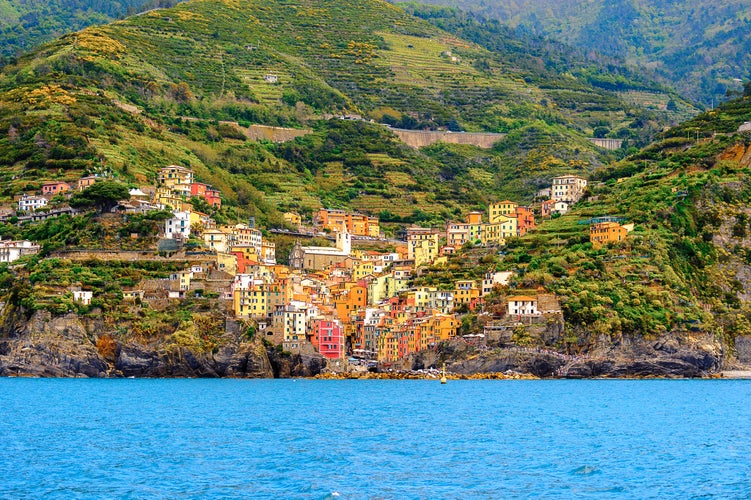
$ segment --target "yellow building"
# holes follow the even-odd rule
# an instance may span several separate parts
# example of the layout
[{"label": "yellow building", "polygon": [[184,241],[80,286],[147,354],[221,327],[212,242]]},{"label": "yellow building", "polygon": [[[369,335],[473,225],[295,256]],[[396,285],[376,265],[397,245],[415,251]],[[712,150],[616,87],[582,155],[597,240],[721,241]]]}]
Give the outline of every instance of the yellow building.
[{"label": "yellow building", "polygon": [[439,254],[439,234],[432,229],[428,228],[422,228],[414,227],[407,230],[408,260],[415,260],[415,267],[432,263],[432,262]]},{"label": "yellow building", "polygon": [[194,176],[191,170],[181,166],[171,165],[158,170],[157,179],[159,185],[172,189],[176,186],[188,186],[188,193],[190,193],[190,186],[194,181]]},{"label": "yellow building", "polygon": [[181,271],[177,273],[177,279],[180,292],[181,291],[185,291],[189,290],[192,276],[192,272],[188,270],[184,270],[186,271]]},{"label": "yellow building", "polygon": [[472,280],[460,280],[455,282],[454,297],[454,305],[468,304],[473,300],[480,297],[480,290],[477,286],[476,282]]},{"label": "yellow building", "polygon": [[292,212],[287,212],[282,215],[284,216],[283,217],[284,221],[294,226],[298,226],[302,224],[302,220],[300,215],[296,213]]},{"label": "yellow building", "polygon": [[237,259],[236,255],[229,253],[218,252],[216,255],[217,267],[220,270],[232,275],[235,275],[237,272]]},{"label": "yellow building", "polygon": [[395,334],[392,330],[388,329],[389,330],[383,330],[377,339],[377,343],[378,361],[382,363],[386,362],[388,363],[398,361],[398,351],[397,338]]},{"label": "yellow building", "polygon": [[371,261],[360,261],[355,264],[353,268],[352,279],[355,281],[365,278],[366,276],[374,274],[374,263]]},{"label": "yellow building", "polygon": [[488,214],[490,223],[494,223],[499,222],[499,216],[507,216],[511,215],[515,213],[518,206],[519,205],[509,200],[505,200],[500,202],[492,203],[489,206]]},{"label": "yellow building", "polygon": [[208,215],[201,212],[195,211],[190,211],[190,224],[191,228],[199,226],[203,229],[213,229],[216,225],[213,219],[211,219]]},{"label": "yellow building", "polygon": [[498,244],[503,245],[505,244],[505,240],[503,228],[503,224],[499,223],[490,223],[486,224],[483,224],[481,230],[481,239],[484,244]]},{"label": "yellow building", "polygon": [[[156,203],[166,206],[168,206],[175,210],[179,210],[184,211],[185,207],[185,204],[183,200],[179,195],[176,195],[168,188],[161,187],[156,189],[155,199]],[[189,207],[192,209],[192,206]]]},{"label": "yellow building", "polygon": [[424,311],[429,308],[432,295],[432,293],[437,291],[437,289],[433,287],[420,287],[407,292],[408,305],[411,301],[417,311]]},{"label": "yellow building", "polygon": [[229,248],[229,237],[227,233],[219,229],[204,230],[203,237],[206,247],[217,252],[228,252]]},{"label": "yellow building", "polygon": [[262,281],[250,279],[244,282],[234,284],[233,297],[234,313],[237,318],[258,318],[267,316],[268,312],[268,306],[265,292]]},{"label": "yellow building", "polygon": [[368,304],[372,306],[378,304],[383,300],[392,296],[395,295],[393,273],[388,273],[376,277],[368,283]]}]

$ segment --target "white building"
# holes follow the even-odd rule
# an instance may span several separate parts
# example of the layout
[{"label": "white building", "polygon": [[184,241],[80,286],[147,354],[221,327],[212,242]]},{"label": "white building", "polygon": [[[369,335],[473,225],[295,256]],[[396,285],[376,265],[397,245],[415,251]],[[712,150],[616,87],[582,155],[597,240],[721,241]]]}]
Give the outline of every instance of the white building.
[{"label": "white building", "polygon": [[179,239],[179,238],[186,239],[190,236],[190,212],[175,211],[173,213],[174,217],[165,221],[165,227],[164,232],[165,238],[172,239],[174,238]]},{"label": "white building", "polygon": [[221,253],[225,253],[229,250],[228,239],[228,235],[224,231],[217,229],[204,230],[203,236],[206,246],[210,249]]},{"label": "white building", "polygon": [[90,305],[92,299],[93,293],[92,291],[84,291],[78,290],[80,291],[73,291],[73,296],[74,302],[79,302],[85,305]]},{"label": "white building", "polygon": [[551,197],[559,201],[571,203],[575,203],[582,197],[587,186],[587,180],[577,176],[570,175],[566,175],[553,178],[553,183]]},{"label": "white building", "polygon": [[19,259],[21,257],[27,255],[32,255],[38,253],[40,249],[40,246],[30,241],[25,240],[17,241],[5,240],[7,241],[0,241],[0,263],[9,263]]},{"label": "white building", "polygon": [[492,292],[494,285],[507,286],[513,273],[514,272],[496,272],[494,273],[486,273],[486,274],[483,280],[482,289],[482,297]]},{"label": "white building", "polygon": [[511,316],[536,316],[540,315],[537,305],[539,300],[535,297],[525,296],[513,296],[508,298],[507,313]]},{"label": "white building", "polygon": [[551,214],[560,214],[562,215],[567,213],[569,209],[570,203],[563,201],[555,201],[551,208]]},{"label": "white building", "polygon": [[48,200],[46,198],[39,196],[35,196],[23,195],[23,197],[19,200],[18,205],[18,211],[33,211],[46,206],[48,204]]},{"label": "white building", "polygon": [[454,308],[454,295],[452,291],[437,290],[429,292],[428,305],[430,309],[437,310],[441,313],[446,314],[450,314]]}]

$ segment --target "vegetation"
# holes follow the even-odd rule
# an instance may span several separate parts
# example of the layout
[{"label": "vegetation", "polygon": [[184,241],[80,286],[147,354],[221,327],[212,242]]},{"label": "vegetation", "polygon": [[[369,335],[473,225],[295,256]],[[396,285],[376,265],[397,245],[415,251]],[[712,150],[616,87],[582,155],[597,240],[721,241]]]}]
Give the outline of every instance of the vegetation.
[{"label": "vegetation", "polygon": [[[496,25],[462,19],[454,12],[428,17],[456,33],[452,34],[406,12],[374,0],[351,5],[327,0],[310,9],[284,3],[244,0],[240,2],[194,1],[66,36],[7,65],[0,75],[0,139],[0,201],[40,187],[44,179],[74,180],[83,175],[99,173],[133,186],[154,181],[156,169],[168,164],[186,165],[224,194],[228,220],[253,217],[264,226],[284,226],[280,211],[291,209],[307,213],[322,206],[353,208],[396,222],[430,223],[462,214],[465,205],[484,206],[492,198],[513,196],[516,201],[529,201],[536,187],[561,171],[589,171],[610,161],[611,156],[584,140],[596,132],[640,144],[672,118],[626,102],[609,90],[592,85],[584,74],[616,79],[616,71],[590,64],[579,66],[573,81],[563,70],[575,57],[560,47],[550,51],[534,48],[540,56],[554,53],[560,62],[546,69],[527,62],[524,43]],[[409,127],[505,132],[510,135],[492,152],[473,147],[435,146],[418,153],[399,144],[387,129],[358,120],[325,119],[327,114],[356,113],[376,121]],[[283,145],[247,141],[248,125],[309,127],[314,133]],[[630,75],[633,88],[656,88]],[[457,37],[470,35],[475,43]]]},{"label": "vegetation", "polygon": [[[518,32],[553,38],[579,48],[587,57],[602,58],[593,51],[637,65],[641,74],[652,71],[662,80],[688,98],[709,106],[726,99],[729,92],[734,93],[740,90],[740,79],[748,79],[749,55],[751,51],[751,12],[747,3],[741,0],[731,0],[720,4],[707,0],[684,2],[635,2],[627,0],[590,2],[586,4],[572,0],[524,0],[513,2],[487,2],[475,0],[427,0],[421,3],[448,5],[498,20]],[[616,81],[616,87],[623,86]]]},{"label": "vegetation", "polygon": [[[500,257],[467,247],[444,268],[431,269],[420,278],[420,283],[447,286],[457,279],[480,279],[487,270],[507,270],[515,272],[509,294],[544,289],[559,296],[571,332],[561,347],[576,352],[590,350],[604,337],[616,340],[624,336],[659,337],[668,332],[685,335],[709,330],[731,346],[735,335],[751,333],[750,310],[745,300],[751,285],[745,274],[750,268],[748,204],[751,200],[751,180],[746,159],[751,141],[747,134],[711,134],[734,116],[736,121],[751,112],[751,98],[745,97],[705,114],[666,134],[666,138],[608,168],[598,171],[586,197],[573,212],[550,220],[522,238],[510,241]],[[589,241],[590,218],[607,216],[618,217],[636,225],[625,241],[595,249]],[[682,130],[699,130],[698,138],[682,136]],[[485,308],[492,310],[497,301],[491,297]]]},{"label": "vegetation", "polygon": [[105,2],[90,0],[50,0],[43,2],[20,2],[9,0],[0,0],[0,57],[16,56],[40,44],[51,40],[65,33],[77,31],[91,25],[107,23],[121,17],[152,9],[174,6],[179,0],[119,0],[115,2]]}]

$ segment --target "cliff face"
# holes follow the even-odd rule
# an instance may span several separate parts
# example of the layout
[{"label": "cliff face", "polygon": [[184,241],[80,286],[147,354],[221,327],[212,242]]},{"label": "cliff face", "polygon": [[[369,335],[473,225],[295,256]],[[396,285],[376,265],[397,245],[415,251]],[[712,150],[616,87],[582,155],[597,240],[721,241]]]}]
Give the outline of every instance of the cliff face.
[{"label": "cliff face", "polygon": [[187,348],[170,346],[159,342],[144,344],[133,340],[117,341],[110,334],[103,318],[80,317],[74,314],[55,316],[41,310],[28,317],[19,309],[6,310],[6,315],[0,327],[0,376],[85,377],[220,377],[263,378],[317,375],[325,365],[325,360],[314,357],[278,357],[272,354],[272,361],[261,341],[241,341],[235,333],[229,331],[222,345],[213,352],[196,353]]},{"label": "cliff face", "polygon": [[721,344],[709,335],[699,335],[692,337],[669,334],[657,340],[647,340],[643,338],[621,337],[616,340],[602,339],[597,348],[585,355],[566,355],[543,348],[510,346],[490,346],[483,348],[474,347],[457,340],[434,351],[427,351],[413,357],[401,368],[415,370],[430,368],[441,368],[444,362],[448,372],[466,375],[481,373],[514,372],[533,375],[544,378],[554,377],[577,378],[603,377],[608,378],[641,377],[702,377],[718,373],[725,358],[725,351]]}]

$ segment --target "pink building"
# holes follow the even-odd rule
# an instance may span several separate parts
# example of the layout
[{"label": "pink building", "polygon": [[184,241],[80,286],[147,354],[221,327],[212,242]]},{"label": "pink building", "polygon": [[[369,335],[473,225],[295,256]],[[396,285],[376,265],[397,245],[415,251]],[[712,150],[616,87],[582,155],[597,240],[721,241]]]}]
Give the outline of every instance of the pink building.
[{"label": "pink building", "polygon": [[344,357],[344,340],[343,329],[341,325],[338,321],[334,320],[319,319],[312,322],[311,341],[321,354],[328,359],[338,359]]}]

